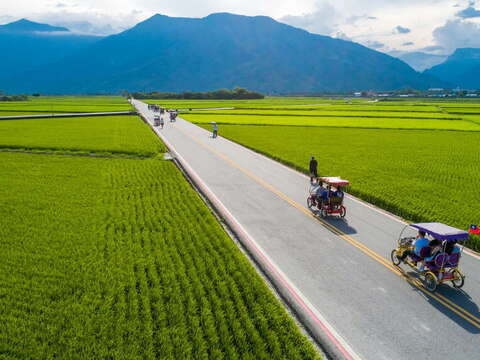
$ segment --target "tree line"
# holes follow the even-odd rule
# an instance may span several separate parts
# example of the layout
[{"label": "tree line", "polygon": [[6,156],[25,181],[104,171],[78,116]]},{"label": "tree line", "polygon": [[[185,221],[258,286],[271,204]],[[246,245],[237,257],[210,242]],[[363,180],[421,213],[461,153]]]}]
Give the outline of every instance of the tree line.
[{"label": "tree line", "polygon": [[232,90],[222,89],[205,92],[192,92],[188,91],[180,93],[168,92],[134,92],[129,95],[132,97],[138,99],[178,99],[211,100],[230,100],[253,99],[262,99],[265,97],[263,94],[253,91],[238,87]]},{"label": "tree line", "polygon": [[0,92],[0,101],[27,101],[28,99],[28,95],[5,95]]}]

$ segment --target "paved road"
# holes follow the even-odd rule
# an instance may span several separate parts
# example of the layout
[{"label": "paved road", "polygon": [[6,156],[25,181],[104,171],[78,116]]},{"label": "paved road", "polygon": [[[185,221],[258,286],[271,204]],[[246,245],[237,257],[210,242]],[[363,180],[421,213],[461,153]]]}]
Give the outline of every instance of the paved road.
[{"label": "paved road", "polygon": [[[463,291],[454,290],[449,286],[442,286],[435,295],[429,295],[414,283],[408,282],[396,268],[390,265],[389,255],[404,224],[398,219],[352,197],[345,199],[348,210],[346,220],[331,219],[326,222],[314,217],[305,206],[309,184],[305,176],[223,138],[212,139],[207,131],[181,119],[174,123],[167,122],[163,130],[155,129],[191,167],[232,214],[313,308],[332,328],[341,344],[343,339],[351,358],[374,359],[479,359],[480,304],[480,259],[466,253],[462,259],[462,267],[467,276]],[[134,102],[137,108],[149,122],[153,122],[153,115],[142,102]]]},{"label": "paved road", "polygon": [[104,112],[82,113],[76,113],[56,114],[52,114],[30,115],[26,115],[4,116],[0,117],[0,120],[8,120],[31,119],[54,118],[79,117],[105,116],[128,115],[136,115],[136,112],[128,111],[121,111],[117,112]]}]

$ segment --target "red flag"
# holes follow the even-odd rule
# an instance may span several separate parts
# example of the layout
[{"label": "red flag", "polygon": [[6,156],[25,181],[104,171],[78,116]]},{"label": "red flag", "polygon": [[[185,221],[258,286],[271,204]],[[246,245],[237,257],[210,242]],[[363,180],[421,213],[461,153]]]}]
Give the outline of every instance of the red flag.
[{"label": "red flag", "polygon": [[474,234],[480,235],[480,228],[476,225],[471,225],[469,229],[469,233]]}]

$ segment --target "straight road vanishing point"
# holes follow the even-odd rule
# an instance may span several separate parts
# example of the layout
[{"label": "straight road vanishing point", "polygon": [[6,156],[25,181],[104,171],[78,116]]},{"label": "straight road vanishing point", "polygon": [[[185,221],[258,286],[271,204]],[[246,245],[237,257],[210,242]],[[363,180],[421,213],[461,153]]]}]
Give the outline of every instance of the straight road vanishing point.
[{"label": "straight road vanishing point", "polygon": [[[480,314],[477,304],[480,298],[480,260],[474,255],[467,253],[463,256],[462,267],[469,276],[462,292],[443,285],[434,295],[426,292],[418,281],[408,280],[400,270],[392,265],[389,259],[390,252],[395,246],[398,235],[405,225],[401,220],[352,197],[346,198],[347,214],[345,220],[333,219],[317,219],[306,206],[309,184],[305,176],[267,158],[221,137],[214,140],[207,131],[182,119],[174,123],[167,122],[163,130],[151,127],[188,166],[188,170],[195,174],[237,224],[240,230],[252,241],[251,245],[268,264],[268,270],[289,293],[289,298],[302,312],[300,316],[307,326],[316,328],[340,357],[355,359],[433,359],[438,358],[479,359],[477,336],[480,331]],[[134,101],[134,105],[148,122],[153,125],[153,115],[142,102]]]}]

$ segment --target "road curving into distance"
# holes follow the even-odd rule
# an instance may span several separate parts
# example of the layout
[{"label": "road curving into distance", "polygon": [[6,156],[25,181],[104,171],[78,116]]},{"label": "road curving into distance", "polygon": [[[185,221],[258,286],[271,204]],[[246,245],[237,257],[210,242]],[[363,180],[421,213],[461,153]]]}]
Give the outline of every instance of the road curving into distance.
[{"label": "road curving into distance", "polygon": [[[444,284],[433,294],[426,292],[418,280],[412,280],[390,263],[389,256],[404,225],[400,219],[350,196],[346,197],[347,215],[345,219],[319,219],[306,206],[309,185],[307,176],[223,138],[212,139],[207,131],[179,118],[174,124],[166,121],[164,130],[154,129],[195,177],[205,188],[224,217],[241,239],[252,254],[302,321],[334,357],[352,359],[478,359],[480,355],[477,344],[480,332],[480,258],[465,253],[460,266],[467,277],[463,292]],[[142,102],[134,101],[134,105],[149,123],[153,124],[153,115]],[[336,177],[342,174],[328,174]]]}]

